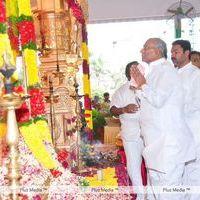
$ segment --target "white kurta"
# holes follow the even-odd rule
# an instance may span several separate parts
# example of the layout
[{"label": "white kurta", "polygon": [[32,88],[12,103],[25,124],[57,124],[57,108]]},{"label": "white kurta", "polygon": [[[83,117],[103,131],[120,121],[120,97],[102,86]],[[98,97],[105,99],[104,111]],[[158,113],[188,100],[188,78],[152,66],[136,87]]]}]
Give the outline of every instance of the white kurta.
[{"label": "white kurta", "polygon": [[[121,114],[119,117],[121,124],[121,136],[123,140],[129,141],[138,140],[138,139],[140,136],[139,114],[139,111],[136,113],[132,113],[134,114],[129,113]],[[129,104],[137,104],[135,99],[135,95],[133,90],[130,90],[130,82],[127,82],[121,86],[114,94],[111,101],[110,107],[115,106],[118,108],[124,107],[128,105]]]},{"label": "white kurta", "polygon": [[185,66],[179,69],[178,73],[182,81],[182,83],[184,91],[184,101],[185,103],[184,110],[186,121],[189,127],[193,134],[196,144],[196,148],[197,146],[199,157],[200,155],[200,70],[196,67],[190,63]]},{"label": "white kurta", "polygon": [[142,133],[145,143],[145,148],[143,154],[148,168],[160,171],[161,172],[166,172],[170,163],[183,163],[195,159],[196,153],[194,147],[194,141],[192,135],[184,121],[183,106],[183,91],[180,79],[175,68],[169,62],[162,58],[150,64],[150,72],[147,77],[147,83],[143,87],[143,96],[141,100],[141,125]]},{"label": "white kurta", "polygon": [[[134,186],[142,186],[141,166],[142,158],[142,152],[144,147],[143,142],[140,136],[139,110],[137,113],[133,113],[133,114],[130,113],[122,114],[119,116],[121,124],[121,136],[122,138],[125,151],[127,160],[127,167],[128,173]],[[112,97],[111,103],[110,106],[116,106],[117,108],[121,108],[126,106],[129,104],[137,104],[135,98],[135,96],[134,91],[129,89],[130,87],[130,82],[127,82],[118,89]],[[137,200],[138,199],[144,199],[143,194],[138,194]],[[138,193],[138,190],[134,192]]]},{"label": "white kurta", "polygon": [[[195,140],[197,153],[197,158],[195,161],[187,163],[185,167],[184,176],[184,184],[188,186],[200,186],[200,70],[196,67],[190,63],[183,67],[178,70],[178,73],[182,81],[182,83],[184,90],[184,101],[185,103],[184,110],[186,121],[189,127],[193,134]],[[200,194],[198,193],[189,193],[191,194],[187,194],[188,199],[193,200],[199,200],[200,198]]]}]

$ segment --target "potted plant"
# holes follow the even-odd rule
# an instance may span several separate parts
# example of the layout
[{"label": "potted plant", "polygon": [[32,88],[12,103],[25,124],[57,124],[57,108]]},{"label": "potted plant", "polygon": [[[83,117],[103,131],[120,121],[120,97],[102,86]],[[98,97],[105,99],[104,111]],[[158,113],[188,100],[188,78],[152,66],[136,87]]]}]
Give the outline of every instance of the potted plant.
[{"label": "potted plant", "polygon": [[98,110],[94,109],[92,111],[92,119],[93,123],[94,137],[95,139],[99,139],[103,144],[104,141],[104,126],[106,125],[106,121],[104,116],[98,111]]}]

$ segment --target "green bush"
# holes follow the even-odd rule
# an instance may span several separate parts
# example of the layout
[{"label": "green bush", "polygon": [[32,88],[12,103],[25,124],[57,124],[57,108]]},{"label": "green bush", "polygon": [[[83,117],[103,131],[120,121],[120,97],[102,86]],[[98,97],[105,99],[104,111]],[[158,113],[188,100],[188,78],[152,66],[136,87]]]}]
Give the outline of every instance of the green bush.
[{"label": "green bush", "polygon": [[101,127],[104,127],[106,125],[106,121],[104,117],[100,112],[95,109],[92,110],[92,114],[93,128],[93,129],[95,133],[97,129]]}]

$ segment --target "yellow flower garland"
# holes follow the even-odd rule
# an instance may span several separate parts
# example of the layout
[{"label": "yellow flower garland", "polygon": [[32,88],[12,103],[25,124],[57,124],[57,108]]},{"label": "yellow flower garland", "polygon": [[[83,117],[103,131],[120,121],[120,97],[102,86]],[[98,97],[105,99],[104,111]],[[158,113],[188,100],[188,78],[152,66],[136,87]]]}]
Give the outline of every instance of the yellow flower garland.
[{"label": "yellow flower garland", "polygon": [[[91,94],[90,79],[89,74],[83,74],[83,88],[84,94],[89,96],[90,100],[91,98]],[[86,42],[82,42],[82,54],[83,60],[86,60],[89,65],[89,55],[88,48]],[[91,116],[87,117],[86,118],[85,116],[87,124],[90,129],[93,129],[92,116],[92,111],[86,109],[85,111],[86,117],[87,115],[88,114]]]},{"label": "yellow flower garland", "polygon": [[[6,0],[6,17],[9,18],[9,17],[14,18],[12,17],[16,18],[18,15],[18,11],[17,0]],[[14,49],[12,49],[14,61],[16,62],[16,57],[18,56],[19,52]],[[16,80],[14,81],[18,80],[18,78],[13,80]]]},{"label": "yellow flower garland", "polygon": [[84,94],[88,94],[89,96],[90,97],[91,97],[90,92],[90,84],[88,83],[90,83],[88,74],[83,74],[83,81],[85,84],[84,89],[83,87],[84,93]]},{"label": "yellow flower garland", "polygon": [[91,119],[92,117],[92,110],[85,110],[85,115],[88,116],[88,115],[91,117],[85,117],[87,123],[89,127],[89,128],[93,127],[93,123]]},{"label": "yellow flower garland", "polygon": [[20,128],[20,132],[22,135],[25,141],[25,142],[35,157],[44,168],[49,169],[53,169],[58,167],[55,161],[47,150],[43,142],[44,142],[42,137],[41,134],[42,128],[40,131],[40,126],[37,124],[31,123],[33,124],[31,124],[27,126],[21,126]]},{"label": "yellow flower garland", "polygon": [[7,129],[6,124],[7,123],[0,122],[0,138],[4,137],[6,134]]},{"label": "yellow flower garland", "polygon": [[[43,120],[40,120],[35,123],[33,123],[27,126],[24,126],[20,127],[20,131],[25,141],[25,142],[35,157],[38,161],[44,168],[51,169],[57,168],[58,166],[56,162],[53,158],[49,151],[46,148],[44,142],[46,141],[51,143],[51,137],[49,129],[47,122]],[[26,48],[23,52],[23,55],[26,69],[27,69],[28,82],[28,86],[34,86],[34,85],[39,83],[40,81],[38,74],[37,58],[37,54],[35,50],[30,49]],[[19,16],[23,15],[27,16],[31,16],[30,0],[18,0]]]},{"label": "yellow flower garland", "polygon": [[82,44],[82,55],[83,59],[87,60],[88,65],[89,63],[89,54],[87,45],[84,41]]},{"label": "yellow flower garland", "polygon": [[20,15],[31,16],[32,15],[31,11],[30,0],[18,0],[19,15],[20,17]]},{"label": "yellow flower garland", "polygon": [[29,86],[32,86],[40,82],[39,80],[38,71],[37,60],[37,56],[35,50],[29,49],[25,49],[24,52],[24,56],[25,64],[27,69],[28,83]]},{"label": "yellow flower garland", "polygon": [[8,53],[10,57],[10,61],[14,66],[15,64],[14,60],[13,55],[10,44],[10,41],[7,34],[0,34],[0,39],[1,43],[0,48],[0,68],[3,64],[3,57],[1,57],[5,54],[3,53]]},{"label": "yellow flower garland", "polygon": [[102,170],[103,172],[103,180],[98,180],[97,175],[95,175],[92,177],[86,177],[86,179],[89,183],[90,186],[96,187],[101,186],[101,187],[103,186],[107,188],[111,188],[119,186],[118,185],[117,180],[115,172],[115,169],[113,168],[107,168]]},{"label": "yellow flower garland", "polygon": [[11,16],[15,16],[15,18],[18,14],[17,0],[6,0],[6,14],[7,18]]},{"label": "yellow flower garland", "polygon": [[52,143],[52,139],[50,133],[49,126],[48,128],[48,123],[44,120],[39,120],[35,123],[38,128],[39,134],[42,140],[47,142]]}]

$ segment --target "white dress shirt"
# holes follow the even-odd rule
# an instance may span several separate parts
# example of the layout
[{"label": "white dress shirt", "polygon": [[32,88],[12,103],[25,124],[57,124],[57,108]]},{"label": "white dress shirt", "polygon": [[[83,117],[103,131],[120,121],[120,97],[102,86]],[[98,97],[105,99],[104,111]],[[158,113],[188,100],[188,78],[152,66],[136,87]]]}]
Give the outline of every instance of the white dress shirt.
[{"label": "white dress shirt", "polygon": [[199,68],[198,68],[190,63],[188,63],[188,64],[178,70],[178,73],[182,81],[182,83],[184,90],[184,103],[185,101],[184,109],[186,120],[186,122],[188,125],[193,134],[195,140],[199,155],[200,155],[200,72]]},{"label": "white dress shirt", "polygon": [[[121,114],[119,117],[121,124],[121,135],[122,139],[127,140],[125,141],[137,140],[140,136],[139,114],[139,111],[135,112],[137,113],[129,113]],[[130,84],[132,84],[128,81],[119,88],[114,94],[111,101],[110,107],[115,106],[118,108],[124,107],[128,105],[129,104],[137,104],[135,97],[136,97],[134,91],[130,89]]]},{"label": "white dress shirt", "polygon": [[153,169],[157,170],[161,172],[165,172],[168,168],[171,162],[176,163],[183,163],[195,159],[196,153],[194,147],[194,141],[191,133],[184,120],[183,106],[183,91],[180,79],[175,68],[167,61],[163,58],[153,62],[149,64],[150,72],[146,79],[147,83],[143,87],[143,94],[141,100],[141,133],[144,139],[145,144],[145,148],[143,152],[147,167]]}]

